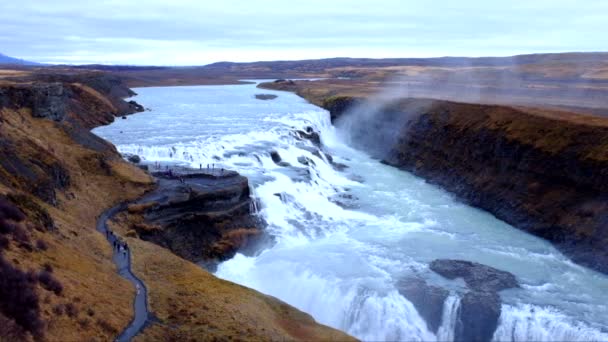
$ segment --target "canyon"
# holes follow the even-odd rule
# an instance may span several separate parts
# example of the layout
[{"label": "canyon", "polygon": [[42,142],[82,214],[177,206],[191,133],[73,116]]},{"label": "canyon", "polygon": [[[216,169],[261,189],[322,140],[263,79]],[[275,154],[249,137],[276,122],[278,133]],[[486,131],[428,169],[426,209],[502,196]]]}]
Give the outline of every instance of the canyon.
[{"label": "canyon", "polygon": [[[331,151],[334,128],[343,133],[348,145],[371,156],[384,176],[417,187],[399,177],[408,172],[449,192],[461,202],[483,210],[525,232],[549,241],[574,262],[607,275],[608,271],[608,125],[606,95],[608,91],[603,54],[523,55],[512,59],[338,59],[290,62],[224,63],[188,68],[101,66],[66,67],[16,67],[0,70],[0,273],[9,281],[1,284],[0,339],[113,339],[121,333],[133,317],[133,298],[138,290],[116,273],[112,248],[95,228],[97,219],[109,208],[121,203],[124,209],[107,221],[108,228],[131,248],[131,270],[146,286],[150,318],[135,340],[207,339],[316,340],[347,340],[352,338],[338,329],[363,339],[409,336],[484,340],[508,335],[505,308],[512,310],[512,292],[530,288],[530,279],[475,262],[432,257],[428,269],[448,279],[462,278],[469,292],[442,288],[418,277],[399,275],[395,289],[417,309],[397,301],[400,310],[406,310],[411,335],[372,325],[363,310],[346,319],[325,314],[323,294],[297,286],[322,284],[316,273],[293,274],[310,261],[327,256],[323,266],[335,257],[346,265],[362,257],[350,252],[337,235],[340,253],[321,249],[333,233],[334,222],[366,222],[368,213],[354,213],[365,194],[356,192],[359,183],[374,182],[349,172],[354,162]],[[145,121],[142,104],[126,99],[137,94],[129,86],[146,86],[244,84],[243,78],[286,78],[258,85],[270,93],[259,94],[259,89],[213,88],[227,101],[252,106],[248,99],[284,110],[286,104],[309,116],[291,118],[286,127],[271,126],[284,117],[240,117],[230,124],[252,144],[241,146],[230,138],[213,137],[192,144],[171,140],[160,148],[128,143],[142,140],[137,124]],[[185,122],[201,131],[219,123],[212,118],[190,121],[178,111],[167,114],[153,107],[167,131]],[[115,129],[116,146],[90,131],[113,123],[116,117],[132,131]],[[459,310],[452,315],[475,323],[478,309],[488,313],[480,324],[454,323],[452,335],[445,333],[449,305]],[[201,88],[162,91],[157,88],[141,88],[145,99],[164,99]],[[472,273],[504,280],[505,285],[489,289],[469,278]],[[328,112],[316,111],[275,90],[292,92]],[[419,222],[392,222],[379,214],[383,223],[407,230]],[[305,258],[285,251],[301,244],[312,251]],[[288,288],[298,288],[311,300],[304,303],[290,295]],[[363,175],[375,174],[362,166],[373,163],[355,154]],[[239,132],[239,127],[259,125],[262,133]],[[516,86],[507,82],[492,86],[497,79],[522,78]],[[223,163],[240,172],[209,167],[206,163]],[[277,231],[277,227],[293,227],[298,233]],[[390,305],[373,296],[372,306]],[[153,157],[168,163],[156,168]],[[167,126],[161,115],[174,115]],[[574,60],[586,68],[569,68]],[[328,215],[331,229],[322,228]]]},{"label": "canyon", "polygon": [[[335,126],[347,124],[353,145],[370,152],[385,163],[406,170],[446,189],[472,205],[486,210],[505,222],[550,241],[575,261],[604,273],[608,272],[608,254],[605,247],[608,242],[608,203],[605,195],[608,171],[607,155],[608,147],[608,119],[569,111],[518,106],[476,104],[424,98],[392,98],[388,101],[375,98],[373,92],[363,96],[342,95],[339,88],[332,88],[326,82],[315,88],[315,82],[298,81],[262,83],[261,88],[293,91],[328,110]],[[366,89],[354,87],[349,92],[365,93]]]}]

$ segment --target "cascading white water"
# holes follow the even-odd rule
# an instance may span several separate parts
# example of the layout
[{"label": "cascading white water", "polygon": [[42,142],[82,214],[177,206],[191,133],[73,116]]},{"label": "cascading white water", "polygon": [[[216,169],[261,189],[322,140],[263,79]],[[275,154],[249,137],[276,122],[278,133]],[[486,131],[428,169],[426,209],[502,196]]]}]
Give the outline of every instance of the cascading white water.
[{"label": "cascading white water", "polygon": [[[249,178],[258,203],[257,212],[265,220],[276,243],[254,256],[237,255],[219,266],[216,275],[277,297],[313,315],[317,321],[338,328],[364,340],[452,340],[462,286],[433,274],[426,265],[435,258],[452,258],[476,261],[508,271],[517,276],[523,288],[502,291],[503,308],[495,340],[608,340],[607,277],[573,264],[546,242],[517,230],[485,213],[460,203],[443,191],[412,175],[381,164],[342,142],[330,123],[326,112],[289,93],[265,91],[280,96],[274,101],[259,101],[252,96],[259,91],[252,85],[181,87],[139,89],[138,101],[153,110],[98,129],[96,133],[116,144],[120,152],[137,153],[147,162],[161,161],[198,167],[212,164],[237,170]],[[437,334],[431,332],[412,304],[399,293],[398,280],[413,275],[424,278],[428,283],[450,289],[451,294],[445,302],[442,322]],[[325,151],[333,156],[334,161],[349,166],[345,171],[337,171],[323,153],[315,153],[315,146],[309,141],[301,139],[293,132],[311,127],[320,132]],[[276,150],[285,164],[277,165],[269,155]]]},{"label": "cascading white water", "polygon": [[443,311],[442,319],[442,323],[438,330],[437,335],[437,341],[454,341],[454,333],[456,325],[457,315],[460,304],[460,299],[457,295],[451,294],[445,301]]}]

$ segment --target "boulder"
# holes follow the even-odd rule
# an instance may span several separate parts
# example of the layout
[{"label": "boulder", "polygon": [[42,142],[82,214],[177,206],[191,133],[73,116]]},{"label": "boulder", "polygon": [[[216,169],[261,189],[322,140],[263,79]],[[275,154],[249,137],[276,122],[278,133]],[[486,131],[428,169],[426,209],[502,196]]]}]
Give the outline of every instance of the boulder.
[{"label": "boulder", "polygon": [[283,160],[282,159],[280,155],[277,151],[272,151],[270,154],[271,157],[273,161],[274,162],[278,164],[279,163]]},{"label": "boulder", "polygon": [[141,158],[137,155],[133,154],[125,154],[126,159],[130,162],[136,164],[140,163],[141,162]]},{"label": "boulder", "polygon": [[301,130],[297,130],[296,133],[297,137],[311,141],[315,146],[320,146],[321,142],[319,133],[315,132],[311,127],[307,127],[305,131]]},{"label": "boulder", "polygon": [[491,341],[497,326],[501,311],[501,302],[498,292],[505,289],[520,287],[514,275],[508,272],[496,269],[489,266],[470,261],[446,259],[438,259],[431,262],[430,269],[439,274],[449,279],[462,278],[470,290],[462,297],[458,311],[455,329],[455,341]]},{"label": "boulder", "polygon": [[477,291],[494,292],[510,288],[515,288],[519,287],[518,283],[514,275],[508,272],[499,270],[485,265],[473,262],[461,260],[443,259],[438,259],[431,262],[430,269],[439,274],[449,279],[462,278],[470,289]]},{"label": "boulder", "polygon": [[421,317],[425,320],[430,331],[437,333],[438,329],[441,324],[443,312],[443,306],[445,301],[449,294],[449,291],[439,287],[429,285],[422,279],[414,277],[403,279],[397,283],[398,292],[412,303]]},{"label": "boulder", "polygon": [[141,105],[135,101],[132,100],[127,102],[128,106],[128,111],[129,113],[142,112],[146,109]]},{"label": "boulder", "polygon": [[315,164],[313,160],[304,156],[299,156],[297,159],[300,164],[308,166],[310,164],[314,165]]},{"label": "boulder", "polygon": [[271,94],[255,94],[255,98],[259,100],[272,100],[278,97],[277,95]]},{"label": "boulder", "polygon": [[499,295],[495,292],[489,292],[473,291],[467,293],[462,297],[457,315],[459,316],[456,321],[454,337],[455,341],[471,342],[482,341],[491,341],[497,326],[501,311],[501,303]]}]

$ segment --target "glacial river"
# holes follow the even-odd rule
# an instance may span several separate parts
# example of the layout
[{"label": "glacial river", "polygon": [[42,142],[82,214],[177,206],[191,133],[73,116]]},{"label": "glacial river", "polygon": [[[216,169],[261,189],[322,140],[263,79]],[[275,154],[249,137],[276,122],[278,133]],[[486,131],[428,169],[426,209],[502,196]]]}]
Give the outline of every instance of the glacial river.
[{"label": "glacial river", "polygon": [[[216,275],[276,297],[312,315],[317,321],[344,331],[363,340],[453,340],[454,318],[463,289],[462,282],[445,280],[428,269],[428,262],[438,258],[462,259],[483,263],[515,274],[522,288],[502,291],[502,313],[493,339],[503,341],[571,341],[608,340],[608,277],[574,264],[548,243],[514,228],[489,214],[461,203],[448,193],[410,174],[385,165],[344,143],[344,132],[330,124],[328,113],[293,94],[259,89],[251,84],[244,85],[140,88],[135,100],[151,110],[97,129],[95,133],[113,142],[121,152],[139,154],[145,162],[179,163],[196,167],[209,164],[236,170],[250,178],[253,194],[258,200],[258,213],[268,224],[267,231],[275,240],[253,256],[239,255],[219,265]],[[396,285],[399,280],[414,274],[451,291],[445,304],[442,324],[436,334],[430,331],[411,303],[398,292]],[[320,133],[324,150],[348,168],[339,171],[330,165],[324,154],[315,154],[312,142],[298,138],[293,131],[311,126]],[[254,99],[256,93],[275,93],[279,98],[267,101]],[[275,150],[288,165],[280,166],[273,162],[269,154]]]}]

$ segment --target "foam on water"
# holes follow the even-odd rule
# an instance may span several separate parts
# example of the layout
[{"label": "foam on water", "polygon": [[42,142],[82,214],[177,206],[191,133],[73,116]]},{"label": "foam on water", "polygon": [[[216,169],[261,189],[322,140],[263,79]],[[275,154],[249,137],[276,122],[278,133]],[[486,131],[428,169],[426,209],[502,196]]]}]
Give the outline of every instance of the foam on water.
[{"label": "foam on water", "polygon": [[[259,101],[252,97],[258,90],[252,85],[232,86],[179,87],[138,89],[138,101],[152,110],[98,129],[96,133],[115,143],[119,151],[138,154],[147,162],[172,162],[197,167],[209,164],[234,169],[249,177],[256,202],[255,210],[268,224],[267,230],[277,243],[251,257],[239,254],[219,266],[216,275],[277,297],[313,315],[317,321],[343,330],[363,340],[452,340],[462,287],[429,272],[428,263],[435,258],[457,258],[480,262],[515,273],[523,288],[502,292],[504,303],[499,327],[494,336],[496,340],[608,340],[607,278],[572,263],[546,242],[517,230],[485,213],[457,202],[450,195],[412,175],[387,166],[346,145],[330,122],[328,113],[291,94],[263,90],[280,96],[274,101]],[[414,274],[423,277],[427,282],[450,289],[451,293],[444,305],[442,323],[436,336],[430,331],[411,303],[399,294],[396,284],[401,279]],[[343,171],[335,170],[324,153],[314,153],[316,148],[312,142],[300,139],[294,132],[309,127],[320,132],[325,151],[336,161],[349,167]],[[289,166],[278,166],[269,155],[275,150]],[[337,200],[349,202],[349,206],[338,206]],[[305,166],[298,157],[309,159]]]}]

